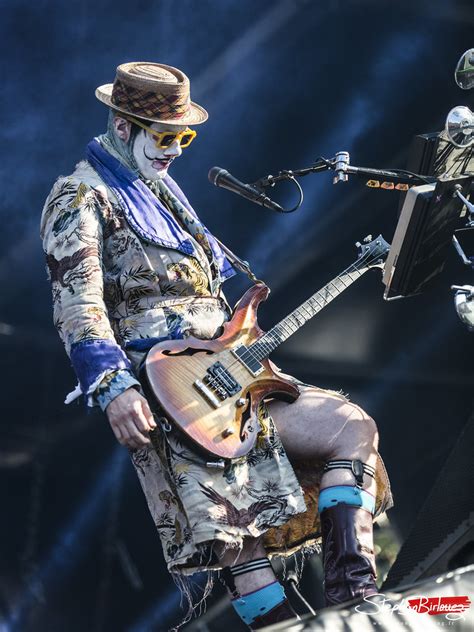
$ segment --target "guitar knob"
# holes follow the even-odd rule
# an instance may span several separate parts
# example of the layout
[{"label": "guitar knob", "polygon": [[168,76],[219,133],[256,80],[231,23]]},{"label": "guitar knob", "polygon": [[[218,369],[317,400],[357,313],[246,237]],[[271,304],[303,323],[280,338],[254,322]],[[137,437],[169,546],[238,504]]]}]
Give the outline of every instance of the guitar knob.
[{"label": "guitar knob", "polygon": [[240,399],[236,400],[236,405],[237,407],[241,407],[245,405],[247,400],[244,398],[238,398]]},{"label": "guitar knob", "polygon": [[221,434],[221,435],[223,438],[227,438],[227,437],[232,435],[235,431],[231,427],[227,427]]}]

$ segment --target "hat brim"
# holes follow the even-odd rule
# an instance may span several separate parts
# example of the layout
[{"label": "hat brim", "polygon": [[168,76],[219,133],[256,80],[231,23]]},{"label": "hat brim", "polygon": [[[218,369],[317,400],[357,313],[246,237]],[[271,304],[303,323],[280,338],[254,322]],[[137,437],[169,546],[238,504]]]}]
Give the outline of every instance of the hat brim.
[{"label": "hat brim", "polygon": [[113,84],[105,84],[96,88],[95,95],[97,99],[109,107],[119,112],[152,122],[161,123],[169,125],[195,125],[203,123],[208,119],[208,113],[204,108],[193,102],[191,102],[189,111],[185,116],[174,119],[166,119],[138,116],[134,113],[128,110],[118,107],[112,103],[111,99]]}]

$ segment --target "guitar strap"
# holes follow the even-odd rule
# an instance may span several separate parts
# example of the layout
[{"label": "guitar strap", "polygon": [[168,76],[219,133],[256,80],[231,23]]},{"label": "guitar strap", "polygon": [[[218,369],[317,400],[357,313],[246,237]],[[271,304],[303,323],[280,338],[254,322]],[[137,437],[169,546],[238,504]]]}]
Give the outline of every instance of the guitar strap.
[{"label": "guitar strap", "polygon": [[256,284],[263,284],[264,282],[256,277],[256,276],[252,271],[248,262],[243,260],[234,253],[226,246],[214,235],[215,239],[230,261],[235,268],[247,275],[252,282]]},{"label": "guitar strap", "polygon": [[[168,192],[166,187],[159,187],[159,190],[151,186],[151,189],[157,197],[180,223],[184,230],[191,232],[191,227],[195,227],[194,234],[196,231],[196,224],[200,226],[193,217],[191,221],[186,221],[186,216],[190,216],[186,213],[186,209],[180,205],[173,204],[172,196],[165,194]],[[220,247],[234,267],[248,276],[255,284],[264,282],[256,277],[252,271],[248,262],[243,260],[234,253],[226,246],[213,234],[214,239]],[[200,239],[198,239],[210,262],[212,271],[216,273],[216,263],[204,232],[198,228],[200,231]],[[219,273],[215,280],[216,284],[212,290],[213,295],[219,281]],[[192,235],[196,238],[196,234]]]}]

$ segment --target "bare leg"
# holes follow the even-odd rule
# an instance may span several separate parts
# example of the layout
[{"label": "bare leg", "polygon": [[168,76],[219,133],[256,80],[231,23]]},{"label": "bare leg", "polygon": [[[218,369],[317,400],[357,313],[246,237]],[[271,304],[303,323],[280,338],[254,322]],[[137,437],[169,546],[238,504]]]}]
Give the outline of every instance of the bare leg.
[{"label": "bare leg", "polygon": [[[358,459],[375,468],[377,459],[378,435],[375,423],[361,408],[348,402],[344,398],[309,387],[301,387],[301,396],[292,404],[274,400],[267,405],[289,458],[298,459],[317,459],[323,461],[334,459]],[[339,469],[325,473],[322,479],[321,488],[337,485],[354,485],[354,475],[348,470]],[[375,480],[364,474],[364,489],[375,495],[376,489]]]},{"label": "bare leg", "polygon": [[[261,538],[251,538],[249,537],[244,539],[243,547],[241,551],[228,550],[220,556],[221,560],[223,566],[231,566],[267,556],[263,543]],[[234,580],[237,591],[241,594],[252,592],[273,582],[277,579],[274,572],[271,568],[265,568],[236,577]]]},{"label": "bare leg", "polygon": [[[246,538],[241,552],[227,551],[222,553],[221,560],[225,569],[224,578],[236,612],[251,630],[257,630],[286,620],[298,618],[287,599],[282,586],[278,582],[272,568],[263,564],[268,564],[268,559],[252,564],[252,560],[267,557],[261,539]],[[264,565],[258,570],[254,569],[254,565]]]},{"label": "bare leg", "polygon": [[[341,397],[308,387],[301,387],[301,395],[294,403],[290,404],[276,400],[271,401],[268,406],[286,451],[290,459],[307,459],[312,458],[324,461],[331,459],[359,459],[375,468],[378,443],[378,435],[375,423],[362,409]],[[267,556],[261,539],[245,538],[243,549],[239,553],[228,549],[221,558],[224,567]],[[275,575],[271,569],[263,569],[236,578],[236,587],[239,592],[250,592],[262,587],[275,580]],[[354,485],[354,476],[350,471],[340,469],[325,473],[322,480],[321,488],[337,485]],[[364,474],[364,489],[375,495],[375,480]]]},{"label": "bare leg", "polygon": [[[296,402],[289,404],[275,400],[269,403],[268,407],[289,458],[298,459],[314,459],[320,461],[335,459],[358,459],[375,468],[377,458],[378,436],[375,422],[358,406],[348,403],[344,398],[321,391],[315,388],[302,387],[300,397]],[[237,553],[231,550],[222,553],[221,559],[223,566],[232,566],[267,556],[261,539],[246,538],[242,551]],[[265,568],[234,577],[235,586],[238,593],[247,594],[260,589],[277,580],[271,568]],[[322,479],[321,488],[342,485],[354,485],[354,476],[350,471],[339,469],[325,473]],[[364,488],[375,496],[376,490],[375,480],[364,474]],[[285,618],[291,617],[286,613]]]},{"label": "bare leg", "polygon": [[[347,402],[343,398],[308,387],[303,389],[299,399],[291,405],[275,401],[270,403],[269,409],[288,455],[290,459],[315,459],[319,461],[340,460],[359,460],[375,469],[377,458],[378,436],[375,423],[361,408]],[[327,605],[334,605],[379,592],[375,583],[376,573],[373,546],[372,521],[371,511],[360,505],[363,498],[370,503],[355,486],[355,477],[350,469],[333,469],[322,476],[321,489],[334,487],[331,497],[333,504],[320,506],[320,514],[325,582],[325,596]],[[376,480],[365,473],[363,483],[365,490],[375,496],[376,490]],[[345,496],[349,486],[354,487],[354,495]]]}]

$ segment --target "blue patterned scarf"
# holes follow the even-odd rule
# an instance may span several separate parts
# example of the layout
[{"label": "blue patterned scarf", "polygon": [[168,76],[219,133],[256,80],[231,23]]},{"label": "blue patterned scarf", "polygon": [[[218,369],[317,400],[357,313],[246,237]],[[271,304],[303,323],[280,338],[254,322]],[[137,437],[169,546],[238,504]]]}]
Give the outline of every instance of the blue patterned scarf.
[{"label": "blue patterned scarf", "polygon": [[[111,188],[119,200],[127,220],[134,231],[142,238],[165,247],[177,250],[187,255],[195,255],[195,249],[188,235],[173,215],[160,200],[139,177],[102,147],[98,140],[94,139],[87,145],[87,160],[105,183]],[[235,271],[213,236],[201,222],[182,191],[170,176],[166,175],[157,185],[167,201],[190,230],[194,234],[216,264],[220,278],[224,280],[234,275]]]}]

